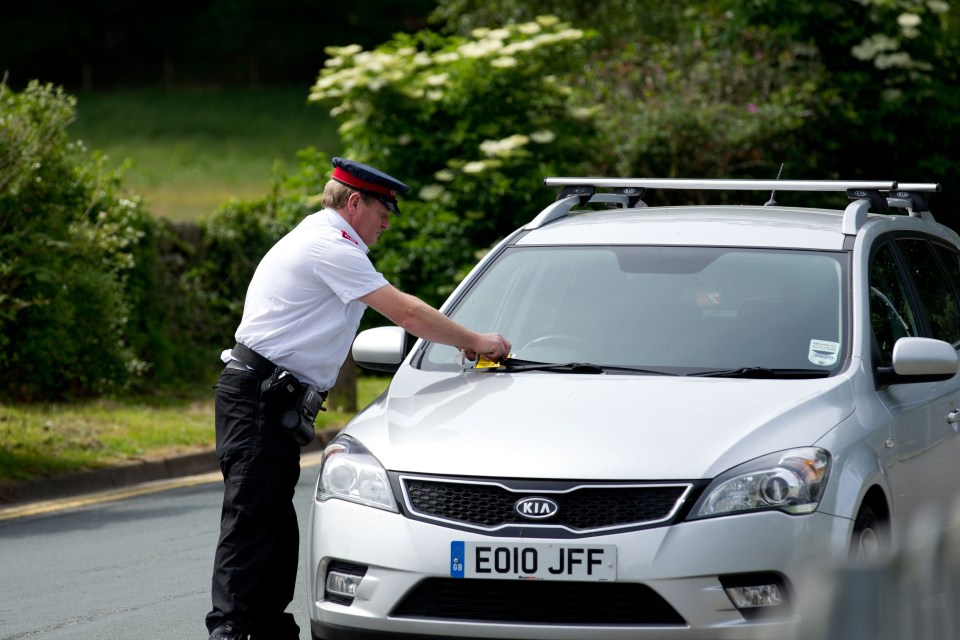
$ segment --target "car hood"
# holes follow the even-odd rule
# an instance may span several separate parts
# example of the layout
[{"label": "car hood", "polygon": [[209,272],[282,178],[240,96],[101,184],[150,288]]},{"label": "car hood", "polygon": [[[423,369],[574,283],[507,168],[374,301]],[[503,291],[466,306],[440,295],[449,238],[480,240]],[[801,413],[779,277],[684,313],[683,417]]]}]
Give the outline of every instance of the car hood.
[{"label": "car hood", "polygon": [[640,480],[711,478],[725,470],[766,453],[813,444],[854,410],[849,381],[844,377],[796,380],[765,380],[624,375],[561,374],[546,372],[503,373],[468,371],[459,374],[427,372],[405,367],[396,375],[387,392],[361,413],[344,430],[359,441],[390,471],[419,473],[499,477]]}]

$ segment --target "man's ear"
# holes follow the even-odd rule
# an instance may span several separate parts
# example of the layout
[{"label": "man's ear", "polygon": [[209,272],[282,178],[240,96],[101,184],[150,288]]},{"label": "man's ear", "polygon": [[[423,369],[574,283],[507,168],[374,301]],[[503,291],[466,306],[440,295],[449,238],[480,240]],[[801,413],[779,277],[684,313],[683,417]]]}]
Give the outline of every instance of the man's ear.
[{"label": "man's ear", "polygon": [[355,191],[349,195],[347,201],[346,206],[347,214],[352,216],[356,210],[359,205],[359,202],[361,198],[361,194]]}]

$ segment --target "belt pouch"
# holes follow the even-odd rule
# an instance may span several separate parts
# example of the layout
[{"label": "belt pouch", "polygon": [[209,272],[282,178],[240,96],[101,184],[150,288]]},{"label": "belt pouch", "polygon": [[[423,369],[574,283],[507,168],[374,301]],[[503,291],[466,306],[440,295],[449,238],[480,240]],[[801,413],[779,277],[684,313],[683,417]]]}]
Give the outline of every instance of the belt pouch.
[{"label": "belt pouch", "polygon": [[315,419],[319,412],[327,410],[322,406],[327,394],[309,385],[303,385],[303,390],[295,406],[284,411],[281,416],[281,425],[301,447],[311,443],[315,437]]}]

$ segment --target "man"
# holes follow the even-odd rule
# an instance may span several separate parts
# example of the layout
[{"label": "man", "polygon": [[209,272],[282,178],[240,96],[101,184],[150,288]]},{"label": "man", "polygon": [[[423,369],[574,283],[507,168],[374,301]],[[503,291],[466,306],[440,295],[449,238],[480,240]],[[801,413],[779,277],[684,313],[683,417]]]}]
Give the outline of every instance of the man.
[{"label": "man", "polygon": [[[367,165],[334,157],[334,172],[323,193],[323,210],[307,217],[264,256],[249,286],[234,348],[223,352],[225,367],[219,380],[216,395],[217,452],[225,484],[221,526],[212,582],[212,611],[205,617],[211,639],[284,640],[299,638],[299,627],[285,609],[293,597],[299,552],[299,529],[292,500],[299,473],[299,442],[284,429],[291,426],[283,412],[291,406],[291,400],[277,401],[274,389],[293,390],[300,399],[304,389],[326,390],[332,387],[368,305],[410,333],[424,339],[461,348],[470,359],[481,356],[496,362],[508,356],[511,344],[499,333],[478,333],[458,324],[417,298],[394,289],[372,265],[366,252],[389,226],[391,214],[399,214],[397,193],[410,191],[405,184]],[[278,371],[291,375],[275,385]],[[296,378],[297,384],[284,386],[282,381]],[[308,417],[311,436],[314,413]]]}]

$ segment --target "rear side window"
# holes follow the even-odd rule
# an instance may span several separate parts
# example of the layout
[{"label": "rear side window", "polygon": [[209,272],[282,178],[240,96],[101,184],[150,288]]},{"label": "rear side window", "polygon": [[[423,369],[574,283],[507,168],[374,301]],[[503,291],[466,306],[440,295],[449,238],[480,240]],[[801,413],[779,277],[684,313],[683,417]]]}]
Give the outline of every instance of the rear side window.
[{"label": "rear side window", "polygon": [[[960,343],[960,309],[954,288],[936,256],[932,244],[924,240],[916,239],[900,239],[898,243],[915,283],[929,323],[932,337],[954,344]],[[947,249],[938,247],[946,262],[951,264],[955,282],[958,269],[957,256]]]},{"label": "rear side window", "polygon": [[908,301],[906,285],[889,244],[883,244],[875,253],[870,265],[870,317],[879,352],[879,366],[888,367],[892,366],[892,353],[895,342],[902,337],[919,335],[916,318]]}]

